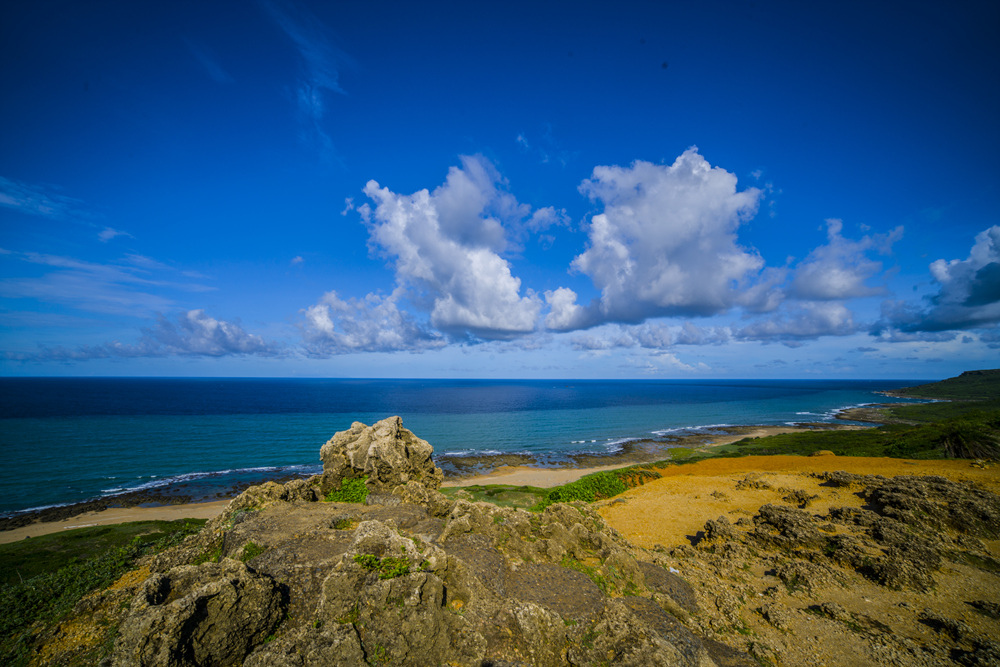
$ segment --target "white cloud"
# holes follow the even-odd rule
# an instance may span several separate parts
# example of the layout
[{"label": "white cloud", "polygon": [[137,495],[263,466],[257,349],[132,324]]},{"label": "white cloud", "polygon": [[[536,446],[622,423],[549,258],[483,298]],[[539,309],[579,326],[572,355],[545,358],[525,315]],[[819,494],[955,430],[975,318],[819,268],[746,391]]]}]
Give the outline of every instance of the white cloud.
[{"label": "white cloud", "polygon": [[[565,288],[550,293],[548,327],[561,330],[584,328],[608,321],[639,322],[655,316],[702,316],[720,313],[743,303],[743,295],[765,263],[758,254],[738,245],[736,233],[741,223],[755,215],[762,192],[754,187],[738,192],[736,176],[720,168],[714,168],[692,147],[667,167],[637,160],[629,167],[595,167],[592,177],[581,184],[580,191],[604,205],[604,211],[591,219],[587,249],[574,260],[571,268],[589,276],[602,295],[581,309]],[[759,294],[753,293],[756,301],[767,301]]]},{"label": "white cloud", "polygon": [[755,322],[734,332],[733,337],[739,340],[754,340],[768,342],[779,342],[793,347],[801,344],[801,341],[827,336],[843,336],[855,333],[858,329],[851,312],[842,303],[817,301],[803,303],[792,309],[790,315],[783,315]]},{"label": "white cloud", "polygon": [[649,322],[639,325],[605,324],[582,333],[574,334],[570,341],[574,349],[588,351],[621,348],[638,348],[654,350],[664,350],[675,345],[716,345],[728,342],[731,338],[730,328],[726,327],[700,327],[690,322],[686,322],[680,325],[670,325]]},{"label": "white cloud", "polygon": [[921,308],[900,302],[889,301],[883,304],[883,317],[872,332],[879,336],[890,330],[908,334],[941,332],[994,326],[1000,322],[1000,225],[995,225],[978,234],[967,258],[963,260],[937,260],[929,266],[932,277],[940,286],[938,292],[929,298],[927,307]]},{"label": "white cloud", "polygon": [[82,205],[81,201],[62,195],[50,187],[32,185],[0,177],[0,206],[16,210],[22,213],[49,218],[59,219],[78,214],[78,209]]},{"label": "white cloud", "polygon": [[38,276],[0,278],[0,297],[35,300],[44,303],[58,303],[75,309],[107,314],[148,316],[175,308],[174,302],[160,292],[167,290],[194,292],[211,291],[211,287],[198,283],[173,280],[174,270],[155,260],[139,255],[128,255],[119,262],[101,264],[64,256],[36,253],[14,253],[6,257],[46,267],[46,272]]},{"label": "white cloud", "polygon": [[256,335],[246,332],[238,322],[229,322],[209,317],[201,308],[180,314],[174,322],[160,315],[154,327],[142,328],[142,334],[137,344],[129,344],[116,341],[96,346],[81,346],[75,349],[42,347],[39,352],[32,354],[8,355],[8,359],[23,361],[83,361],[93,359],[184,356],[199,357],[250,356],[274,357],[283,353],[280,345],[268,342]]},{"label": "white cloud", "polygon": [[122,236],[134,238],[132,235],[126,232],[109,227],[105,227],[98,235],[99,240],[106,243],[117,237]]},{"label": "white cloud", "polygon": [[318,304],[305,309],[305,336],[307,353],[311,356],[322,357],[355,352],[419,351],[443,346],[445,342],[441,335],[431,331],[398,306],[399,293],[386,297],[370,294],[363,299],[342,300],[332,291],[324,295]]},{"label": "white cloud", "polygon": [[513,275],[509,262],[499,255],[509,246],[507,227],[518,229],[530,223],[533,218],[529,207],[518,203],[514,197],[502,189],[503,181],[489,162],[480,157],[462,157],[462,167],[451,167],[445,182],[431,193],[424,189],[410,195],[399,195],[370,180],[363,192],[377,204],[373,210],[367,204],[360,209],[369,226],[372,247],[390,259],[395,269],[397,284],[413,293],[411,300],[426,306],[433,327],[458,335],[471,334],[482,339],[502,339],[515,337],[534,331],[541,307],[541,300],[529,290],[522,297],[520,279]]},{"label": "white cloud", "polygon": [[881,263],[868,258],[867,253],[872,250],[888,254],[892,244],[902,236],[902,227],[898,227],[886,235],[865,236],[858,241],[847,240],[841,235],[842,221],[830,218],[827,222],[828,243],[815,249],[796,267],[790,290],[790,295],[803,300],[839,300],[871,296],[884,293],[885,289],[881,286],[872,286],[865,284],[882,270]]}]

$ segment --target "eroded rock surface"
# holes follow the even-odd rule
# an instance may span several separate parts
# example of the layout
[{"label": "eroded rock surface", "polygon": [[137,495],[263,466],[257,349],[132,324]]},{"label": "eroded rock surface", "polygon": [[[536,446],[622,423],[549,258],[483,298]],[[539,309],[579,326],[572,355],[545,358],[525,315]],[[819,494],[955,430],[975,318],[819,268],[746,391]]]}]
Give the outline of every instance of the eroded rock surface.
[{"label": "eroded rock surface", "polygon": [[325,466],[319,489],[324,495],[333,489],[339,489],[343,480],[367,477],[366,485],[371,493],[382,494],[392,493],[393,489],[415,482],[431,491],[438,490],[443,480],[443,473],[434,463],[432,457],[433,449],[429,443],[419,438],[403,426],[400,417],[389,417],[370,426],[355,421],[349,430],[336,433],[321,449],[320,456]]}]

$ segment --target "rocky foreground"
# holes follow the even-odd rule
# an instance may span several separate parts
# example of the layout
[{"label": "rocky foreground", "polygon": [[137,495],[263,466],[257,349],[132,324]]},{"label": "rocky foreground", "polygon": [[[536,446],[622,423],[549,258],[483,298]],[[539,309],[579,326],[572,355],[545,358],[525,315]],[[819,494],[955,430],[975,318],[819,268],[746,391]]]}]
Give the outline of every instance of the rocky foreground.
[{"label": "rocky foreground", "polygon": [[[44,639],[36,662],[66,665],[104,641],[110,648],[107,665],[584,665],[933,664],[1000,665],[1000,563],[995,559],[1000,533],[1000,496],[939,477],[894,477],[825,473],[822,484],[865,501],[812,514],[809,496],[793,494],[733,523],[724,517],[709,522],[691,544],[644,549],[630,543],[586,503],[557,504],[537,513],[448,498],[438,491],[443,476],[431,459],[432,448],[391,417],[370,427],[358,423],[333,437],[321,450],[325,473],[312,479],[252,487],[232,501],[224,513],[178,547],[155,556],[109,588],[82,600],[74,616]],[[965,607],[945,616],[940,605],[921,603],[944,594],[957,595]],[[873,603],[869,614],[846,601],[859,595]]]}]

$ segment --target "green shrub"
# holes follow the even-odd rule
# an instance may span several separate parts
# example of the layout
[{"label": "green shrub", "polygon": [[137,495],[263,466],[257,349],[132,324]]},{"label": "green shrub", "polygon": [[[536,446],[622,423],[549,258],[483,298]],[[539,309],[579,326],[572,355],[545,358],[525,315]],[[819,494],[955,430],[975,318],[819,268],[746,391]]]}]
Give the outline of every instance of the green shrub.
[{"label": "green shrub", "polygon": [[266,551],[266,548],[251,541],[244,546],[241,554],[239,560],[245,563],[262,554]]},{"label": "green shrub", "polygon": [[353,560],[367,570],[377,572],[379,575],[380,579],[390,579],[407,575],[411,572],[409,562],[405,557],[391,557],[379,558],[371,554],[358,554],[353,557]]},{"label": "green shrub", "polygon": [[366,484],[368,477],[364,476],[357,478],[342,480],[340,488],[336,489],[330,491],[324,499],[328,502],[337,502],[358,503],[363,504],[366,500],[369,492]]}]

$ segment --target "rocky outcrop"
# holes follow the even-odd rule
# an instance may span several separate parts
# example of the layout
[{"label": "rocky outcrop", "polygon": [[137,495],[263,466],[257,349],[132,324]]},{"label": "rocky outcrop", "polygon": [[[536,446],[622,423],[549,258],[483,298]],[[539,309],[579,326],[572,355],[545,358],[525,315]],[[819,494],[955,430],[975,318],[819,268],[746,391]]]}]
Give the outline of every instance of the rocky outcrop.
[{"label": "rocky outcrop", "polygon": [[177,567],[164,574],[156,574],[146,580],[131,603],[127,616],[123,619],[112,662],[115,667],[138,665],[240,665],[255,646],[263,642],[283,618],[284,604],[279,587],[270,577],[251,571],[242,563],[228,559],[218,563]]},{"label": "rocky outcrop", "polygon": [[342,481],[366,477],[365,484],[371,494],[390,494],[396,487],[404,487],[413,481],[430,491],[437,491],[443,480],[443,472],[433,462],[431,445],[402,426],[402,420],[398,417],[389,417],[370,426],[355,421],[349,430],[336,433],[321,449],[320,454],[324,469],[320,484],[320,492],[325,495],[332,490],[341,488]]},{"label": "rocky outcrop", "polygon": [[[430,446],[391,417],[370,427],[357,423],[323,445],[324,476],[282,484],[270,483],[248,489],[197,535],[144,563],[147,569],[134,578],[129,605],[121,605],[123,591],[92,604],[106,620],[121,627],[109,665],[216,665],[281,666],[386,664],[403,665],[673,665],[693,667],[752,664],[748,655],[693,631],[687,623],[700,610],[694,589],[680,576],[657,563],[652,555],[630,544],[585,503],[555,504],[538,513],[448,498],[438,491],[442,473],[433,465]],[[363,478],[369,493],[365,503],[326,502],[323,498],[346,481]]]}]

